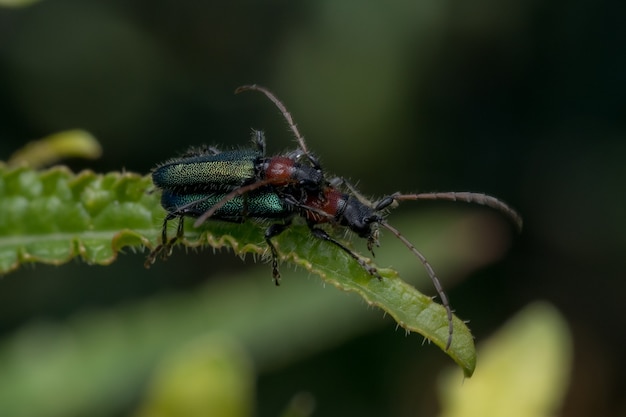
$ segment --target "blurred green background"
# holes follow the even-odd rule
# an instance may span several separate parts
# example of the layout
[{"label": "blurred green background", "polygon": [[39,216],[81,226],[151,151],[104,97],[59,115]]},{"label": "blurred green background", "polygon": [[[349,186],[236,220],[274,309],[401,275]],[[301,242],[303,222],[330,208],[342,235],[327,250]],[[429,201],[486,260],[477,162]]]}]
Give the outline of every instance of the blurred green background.
[{"label": "blurred green background", "polygon": [[[225,148],[248,145],[251,127],[265,130],[270,154],[295,146],[284,121],[271,103],[255,93],[233,96],[235,87],[253,82],[270,87],[285,103],[326,170],[353,180],[364,194],[378,196],[397,191],[477,191],[495,195],[518,209],[526,221],[520,238],[492,222],[484,235],[504,235],[497,263],[451,268],[445,262],[454,258],[454,235],[440,241],[440,250],[429,256],[429,237],[410,225],[436,225],[441,212],[450,219],[484,211],[440,203],[406,203],[389,216],[424,252],[441,276],[456,313],[470,323],[479,344],[516,312],[534,300],[547,300],[563,314],[573,335],[574,357],[571,378],[560,416],[626,415],[624,385],[626,254],[626,116],[626,7],[622,1],[537,2],[516,0],[359,2],[355,0],[227,2],[193,1],[47,0],[22,8],[0,8],[0,160],[30,141],[64,129],[83,128],[99,138],[105,152],[98,161],[67,160],[73,170],[148,172],[156,164],[194,145],[209,143]],[[236,338],[250,353],[257,373],[252,407],[258,416],[277,416],[295,394],[308,391],[316,399],[315,415],[408,416],[437,414],[436,383],[440,370],[452,364],[446,356],[414,335],[406,338],[390,319],[353,297],[322,286],[318,278],[283,266],[283,287],[273,289],[268,266],[223,253],[175,251],[173,259],[145,271],[142,254],[128,253],[109,267],[91,267],[75,262],[61,267],[29,266],[0,279],[0,385],[24,393],[24,407],[0,415],[27,415],[37,388],[17,386],[18,370],[8,370],[17,345],[31,343],[20,358],[36,372],[47,366],[46,356],[53,349],[69,361],[59,374],[32,375],[23,381],[52,381],[54,399],[79,394],[64,379],[67,368],[95,392],[81,397],[93,399],[69,408],[48,407],[49,415],[129,416],[139,407],[155,363],[169,344],[160,325],[173,319],[191,296],[230,286],[225,305],[210,306],[213,318],[184,313],[169,328],[172,346],[191,334],[237,328]],[[421,269],[413,257],[387,235],[377,259],[380,264]],[[106,344],[117,338],[139,349],[118,354]],[[88,333],[98,353],[86,354],[79,336]],[[283,330],[259,325],[268,319],[287,320]],[[119,380],[116,366],[128,370],[137,365],[130,379]],[[300,297],[321,293],[309,309]],[[120,333],[118,324],[136,320]]]}]

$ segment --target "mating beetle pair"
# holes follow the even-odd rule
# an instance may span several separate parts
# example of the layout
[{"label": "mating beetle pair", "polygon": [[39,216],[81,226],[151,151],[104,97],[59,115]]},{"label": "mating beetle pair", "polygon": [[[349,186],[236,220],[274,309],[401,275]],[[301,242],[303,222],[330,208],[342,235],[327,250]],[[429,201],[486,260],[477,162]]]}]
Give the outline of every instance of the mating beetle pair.
[{"label": "mating beetle pair", "polygon": [[[184,217],[196,218],[194,225],[199,226],[210,218],[223,221],[242,222],[249,219],[277,220],[266,229],[265,238],[272,255],[272,273],[277,286],[280,275],[278,268],[278,251],[271,240],[289,227],[296,216],[303,217],[313,235],[334,245],[346,253],[371,275],[381,279],[375,267],[367,263],[356,253],[318,226],[325,223],[346,227],[367,241],[369,251],[378,245],[378,229],[383,226],[399,239],[420,261],[427,271],[447,312],[448,324],[448,338],[446,349],[450,346],[453,332],[452,313],[447,297],[433,269],[424,256],[395,228],[385,221],[384,211],[396,202],[410,200],[437,200],[460,201],[487,206],[500,211],[511,219],[519,230],[522,226],[522,220],[514,210],[500,200],[484,194],[468,192],[404,194],[397,193],[384,197],[376,203],[368,202],[351,185],[340,179],[327,179],[316,157],[310,154],[290,114],[285,107],[270,91],[261,86],[251,85],[237,88],[236,92],[258,91],[266,95],[280,110],[298,141],[299,148],[285,155],[269,157],[265,156],[265,140],[262,132],[253,131],[254,149],[236,150],[221,152],[214,148],[192,149],[182,156],[159,165],[152,174],[154,184],[162,191],[161,204],[167,212],[162,228],[162,243],[150,253],[146,262],[147,267],[159,256],[168,257],[174,243],[183,236]],[[178,217],[179,223],[176,236],[167,240],[167,222]]]},{"label": "mating beetle pair", "polygon": [[[183,236],[184,216],[198,218],[195,225],[200,225],[210,217],[223,221],[242,222],[248,218],[267,219],[289,219],[294,215],[296,203],[303,200],[311,193],[319,193],[325,180],[318,163],[312,156],[308,156],[305,162],[300,162],[304,155],[303,151],[295,151],[285,156],[265,157],[265,138],[261,131],[253,131],[253,140],[257,149],[237,150],[221,152],[213,148],[191,150],[181,157],[164,163],[155,169],[152,175],[154,184],[162,190],[161,203],[167,212],[162,229],[162,243],[147,257],[146,266],[150,265],[158,255],[167,256],[175,242]],[[278,270],[278,252],[270,239],[285,230],[273,225],[266,230],[265,239],[272,253],[273,276],[277,284],[280,277]],[[167,223],[176,218],[180,219],[176,236],[169,241],[167,237]]]}]

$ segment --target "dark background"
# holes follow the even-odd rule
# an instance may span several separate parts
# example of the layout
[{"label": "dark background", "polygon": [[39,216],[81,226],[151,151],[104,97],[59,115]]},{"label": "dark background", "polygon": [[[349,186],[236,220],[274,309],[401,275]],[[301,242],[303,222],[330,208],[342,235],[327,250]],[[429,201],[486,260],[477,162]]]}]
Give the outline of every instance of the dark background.
[{"label": "dark background", "polygon": [[[626,193],[626,104],[625,2],[583,1],[394,1],[366,4],[356,1],[237,1],[233,2],[48,0],[23,9],[0,9],[0,158],[5,159],[26,142],[64,129],[83,128],[98,137],[105,151],[98,161],[69,160],[68,165],[75,170],[148,172],[157,163],[195,144],[208,143],[226,147],[247,145],[251,127],[265,129],[270,154],[293,148],[293,142],[278,111],[260,96],[231,94],[239,84],[265,84],[285,102],[307,140],[328,171],[349,177],[368,195],[382,195],[396,191],[473,190],[496,195],[518,209],[525,219],[525,229],[505,258],[448,288],[455,310],[470,318],[478,343],[530,300],[548,300],[565,315],[574,337],[573,377],[561,416],[626,415],[624,396],[625,309]],[[427,349],[420,360],[420,341],[397,336],[390,321],[389,326],[262,374],[258,381],[258,415],[273,415],[297,389],[307,389],[317,396],[319,415],[390,415],[414,415],[396,403],[398,394],[385,391],[385,378],[410,380],[423,395],[422,411],[429,414],[436,407],[430,374],[450,363],[435,349]],[[211,279],[204,266],[210,257],[212,271],[265,267],[242,263],[231,255],[178,256],[160,270],[143,271],[143,256],[128,254],[109,268],[90,268],[75,262],[63,268],[29,267],[0,279],[0,330],[7,338],[23,325],[42,319],[62,321],[87,309],[113,307],[157,294],[191,290]],[[365,376],[358,359],[385,350],[396,362],[384,361]],[[333,398],[328,380],[345,388],[344,398]],[[407,377],[406,360],[420,377]],[[420,213],[408,202],[402,211]]]}]

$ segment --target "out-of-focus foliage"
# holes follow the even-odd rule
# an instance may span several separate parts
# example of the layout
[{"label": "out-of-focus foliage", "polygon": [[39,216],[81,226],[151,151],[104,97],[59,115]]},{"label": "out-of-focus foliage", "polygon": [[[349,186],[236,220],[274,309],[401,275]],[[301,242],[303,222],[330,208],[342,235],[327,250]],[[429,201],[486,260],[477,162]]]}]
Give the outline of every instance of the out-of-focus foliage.
[{"label": "out-of-focus foliage", "polygon": [[248,417],[253,415],[254,403],[254,374],[251,360],[241,348],[227,338],[216,335],[210,335],[191,342],[166,357],[156,368],[156,375],[152,378],[145,402],[133,416],[138,417],[204,417],[209,416],[232,417]]},{"label": "out-of-focus foliage", "polygon": [[[383,195],[396,191],[479,191],[499,196],[521,212],[527,227],[508,253],[511,235],[501,222],[449,204],[404,203],[388,217],[427,257],[442,280],[457,314],[468,321],[478,343],[529,302],[542,298],[557,307],[571,327],[576,354],[561,416],[623,415],[626,344],[620,330],[626,325],[624,265],[626,246],[626,194],[619,191],[626,178],[625,122],[626,70],[623,56],[625,11],[622,2],[613,0],[568,2],[396,0],[364,4],[355,0],[302,2],[241,0],[232,2],[59,0],[36,2],[29,7],[0,9],[0,159],[4,160],[33,139],[69,129],[85,129],[101,140],[106,153],[97,161],[67,160],[73,172],[89,169],[101,173],[125,170],[147,174],[152,167],[193,145],[210,144],[224,149],[248,145],[250,127],[265,130],[270,154],[295,146],[280,114],[261,95],[232,96],[238,85],[256,83],[268,86],[284,101],[310,146],[328,172],[348,178],[365,194]],[[435,375],[449,360],[440,351],[395,331],[392,319],[375,328],[381,314],[355,301],[355,314],[346,313],[341,302],[318,301],[290,327],[279,321],[319,287],[318,279],[285,269],[282,288],[273,289],[267,268],[226,254],[176,250],[171,259],[145,272],[142,255],[129,253],[105,268],[72,263],[60,267],[28,266],[0,280],[0,329],[4,346],[20,346],[17,364],[33,364],[21,380],[0,372],[0,379],[23,404],[33,404],[33,391],[67,400],[91,402],[78,409],[92,415],[127,415],[140,400],[142,387],[159,356],[138,348],[155,346],[132,330],[118,338],[139,349],[122,361],[114,344],[107,344],[107,328],[85,323],[100,349],[96,355],[76,338],[32,338],[41,349],[24,348],[24,337],[37,329],[63,329],[97,312],[110,315],[160,296],[191,294],[207,281],[259,279],[258,302],[245,310],[240,293],[219,294],[222,303],[242,312],[238,322],[263,320],[283,302],[271,331],[264,327],[256,340],[270,350],[285,346],[281,361],[271,365],[252,354],[258,372],[257,415],[275,417],[295,393],[308,390],[316,398],[316,415],[404,416],[436,415]],[[382,236],[375,262],[398,270],[412,284],[425,276],[417,260],[388,234]],[[120,384],[116,378],[144,356],[152,358],[139,377]],[[150,311],[153,332],[172,332],[155,325],[168,314]],[[95,385],[65,383],[61,376],[72,376]],[[92,368],[110,371],[91,381]],[[167,327],[183,328],[194,314]],[[366,254],[364,245],[354,238],[354,249]],[[239,340],[251,352],[257,344]],[[341,301],[354,299],[333,290]],[[197,325],[205,333],[214,327]]]},{"label": "out-of-focus foliage", "polygon": [[0,7],[23,7],[31,5],[41,0],[0,0]]},{"label": "out-of-focus foliage", "polygon": [[88,132],[81,130],[70,130],[51,135],[39,140],[28,143],[22,148],[13,153],[7,162],[8,165],[13,166],[25,165],[34,168],[38,168],[50,165],[61,160],[73,157],[93,159],[99,158],[102,153],[102,149],[98,141]]},{"label": "out-of-focus foliage", "polygon": [[443,379],[440,387],[443,407],[441,417],[496,417],[505,415],[509,417],[551,417],[559,414],[564,396],[569,384],[571,369],[572,352],[571,337],[563,318],[550,304],[538,303],[526,307],[479,347],[480,361],[480,370],[475,377],[460,384],[456,375],[448,375]]}]

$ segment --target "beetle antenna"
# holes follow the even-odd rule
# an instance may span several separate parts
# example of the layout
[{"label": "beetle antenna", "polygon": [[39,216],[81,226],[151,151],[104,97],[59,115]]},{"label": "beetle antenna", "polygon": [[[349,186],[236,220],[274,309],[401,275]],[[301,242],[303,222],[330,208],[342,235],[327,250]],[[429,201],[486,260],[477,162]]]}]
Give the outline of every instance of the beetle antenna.
[{"label": "beetle antenna", "polygon": [[246,85],[238,87],[235,91],[235,95],[245,91],[257,91],[263,93],[266,97],[272,101],[282,114],[296,138],[302,151],[307,155],[307,158],[311,159],[309,152],[303,137],[300,133],[291,115],[287,110],[284,104],[270,91],[266,88],[255,84],[251,85]]},{"label": "beetle antenna", "polygon": [[394,200],[400,201],[409,200],[436,200],[457,201],[481,205],[489,207],[499,211],[508,217],[514,224],[518,232],[521,232],[523,225],[523,221],[520,215],[511,207],[502,201],[492,196],[483,193],[465,192],[433,192],[429,193],[407,194],[395,194],[391,196]]},{"label": "beetle antenna", "polygon": [[416,247],[394,227],[385,221],[380,220],[379,224],[383,226],[397,237],[420,261],[426,270],[431,280],[446,311],[448,322],[448,339],[445,347],[445,351],[449,349],[451,345],[453,333],[453,317],[452,312],[448,298],[443,288],[432,267],[422,253],[418,251]]}]

